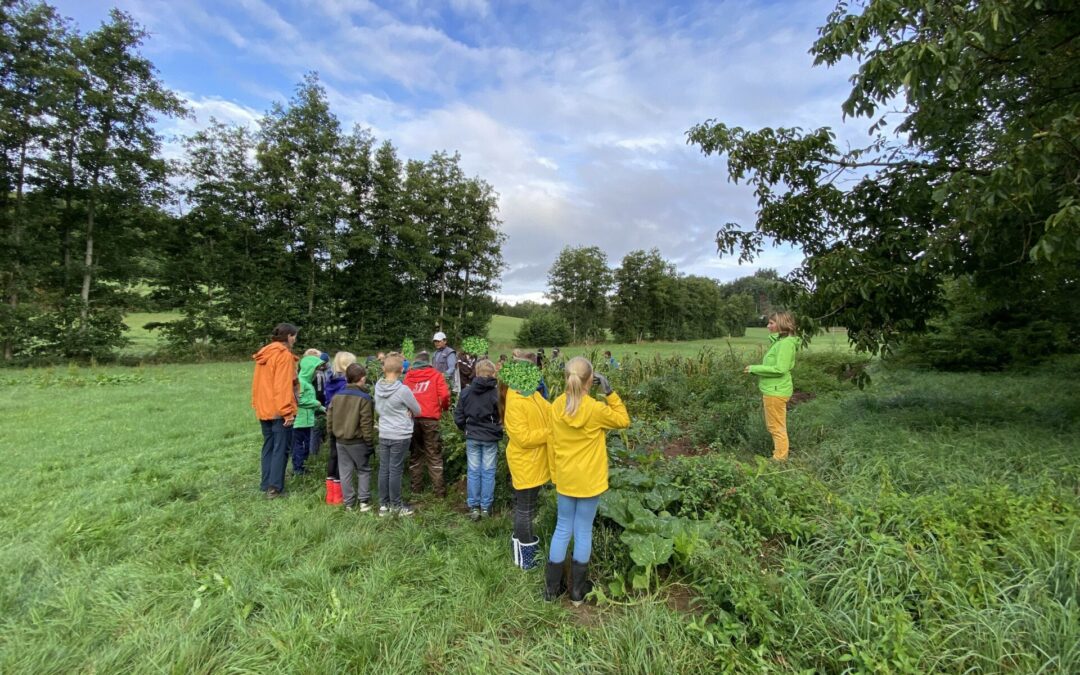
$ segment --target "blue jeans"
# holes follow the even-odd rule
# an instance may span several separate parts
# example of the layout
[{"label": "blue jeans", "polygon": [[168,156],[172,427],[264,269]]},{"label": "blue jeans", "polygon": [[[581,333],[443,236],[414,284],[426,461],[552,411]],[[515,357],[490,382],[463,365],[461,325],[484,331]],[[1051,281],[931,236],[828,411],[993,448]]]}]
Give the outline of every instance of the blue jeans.
[{"label": "blue jeans", "polygon": [[579,563],[587,563],[591,557],[592,527],[599,502],[599,495],[587,498],[576,498],[557,494],[557,522],[549,549],[549,562],[560,563],[564,562],[571,535],[574,541],[573,560]]},{"label": "blue jeans", "polygon": [[261,464],[262,479],[260,490],[265,491],[272,487],[280,491],[284,490],[285,469],[292,440],[293,431],[292,427],[285,427],[283,418],[278,418],[273,420],[260,420],[264,442],[262,447]]},{"label": "blue jeans", "polygon": [[498,442],[466,439],[467,467],[467,503],[470,508],[479,507],[489,511],[494,501],[494,495]]},{"label": "blue jeans", "polygon": [[312,436],[314,432],[314,427],[309,428],[301,428],[295,429],[293,436],[292,458],[294,475],[302,475],[305,471],[304,464],[310,452]]},{"label": "blue jeans", "polygon": [[381,506],[396,507],[402,507],[401,487],[403,471],[411,443],[411,438],[398,440],[380,439],[378,447],[379,466],[378,471],[378,487]]}]

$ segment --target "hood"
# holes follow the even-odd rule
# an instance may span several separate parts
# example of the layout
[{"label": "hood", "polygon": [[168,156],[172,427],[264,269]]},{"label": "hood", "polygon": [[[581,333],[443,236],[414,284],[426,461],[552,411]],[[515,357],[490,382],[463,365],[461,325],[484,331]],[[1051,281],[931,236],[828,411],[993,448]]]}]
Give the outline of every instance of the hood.
[{"label": "hood", "polygon": [[410,370],[416,370],[431,367],[431,363],[427,361],[418,360],[411,362]]},{"label": "hood", "polygon": [[269,342],[256,353],[251,356],[259,365],[265,365],[274,358],[281,352],[289,352],[289,348],[282,342]]},{"label": "hood", "polygon": [[299,372],[301,380],[308,381],[312,380],[316,369],[323,363],[319,356],[309,355],[311,356],[304,356],[300,361]]},{"label": "hood", "polygon": [[469,386],[475,389],[477,393],[485,392],[495,388],[497,384],[496,378],[486,377],[475,377]]},{"label": "hood", "polygon": [[552,406],[553,413],[564,423],[573,428],[583,428],[588,420],[588,416],[585,412],[590,396],[586,395],[573,416],[568,416],[566,412],[566,400],[564,394],[559,397]]},{"label": "hood", "polygon": [[389,382],[385,380],[379,380],[375,386],[375,395],[382,398],[388,398],[404,386],[400,379],[392,382]]}]

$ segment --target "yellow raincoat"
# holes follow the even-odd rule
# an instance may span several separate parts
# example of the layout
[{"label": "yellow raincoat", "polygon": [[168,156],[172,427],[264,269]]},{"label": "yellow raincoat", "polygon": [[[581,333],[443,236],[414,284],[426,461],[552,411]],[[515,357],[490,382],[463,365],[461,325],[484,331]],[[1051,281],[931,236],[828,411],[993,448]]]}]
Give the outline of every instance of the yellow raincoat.
[{"label": "yellow raincoat", "polygon": [[630,425],[630,419],[626,408],[617,393],[608,394],[606,405],[587,395],[583,400],[579,408],[573,416],[566,416],[566,394],[560,395],[551,405],[552,432],[550,442],[554,460],[552,478],[558,493],[571,497],[582,498],[597,496],[608,489],[608,457],[606,447],[606,430],[625,428]]},{"label": "yellow raincoat", "polygon": [[547,483],[551,478],[549,447],[550,423],[550,405],[538,391],[526,398],[513,389],[508,389],[506,395],[504,427],[509,439],[506,449],[506,456],[511,475],[513,487],[518,490],[528,489]]}]

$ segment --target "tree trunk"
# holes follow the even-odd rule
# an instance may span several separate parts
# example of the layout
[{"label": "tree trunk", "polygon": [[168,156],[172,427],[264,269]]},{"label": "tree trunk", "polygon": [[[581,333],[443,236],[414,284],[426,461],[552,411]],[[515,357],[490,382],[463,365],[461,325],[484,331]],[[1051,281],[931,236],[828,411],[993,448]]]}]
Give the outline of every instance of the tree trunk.
[{"label": "tree trunk", "polygon": [[96,176],[93,189],[95,194],[90,198],[88,205],[88,211],[83,279],[80,297],[82,301],[81,314],[81,329],[85,330],[87,325],[89,309],[89,297],[92,274],[94,231],[96,204]]},{"label": "tree trunk", "polygon": [[312,317],[314,312],[315,292],[316,266],[315,250],[313,246],[309,248],[309,259],[310,263],[308,297],[308,316],[309,322]]},{"label": "tree trunk", "polygon": [[[26,158],[26,146],[24,142],[20,148],[20,156],[16,189],[15,215],[12,233],[12,242],[15,254],[8,289],[8,302],[13,311],[19,306],[19,285],[21,273],[20,259],[23,222],[23,204]],[[13,357],[13,343],[9,335],[4,338],[4,359],[10,361]]]},{"label": "tree trunk", "polygon": [[440,288],[440,304],[438,330],[443,331],[443,318],[445,310],[445,274],[444,274]]},{"label": "tree trunk", "polygon": [[470,268],[465,268],[465,276],[464,285],[459,312],[459,326],[464,324],[465,313],[465,309],[467,302],[470,279]]}]

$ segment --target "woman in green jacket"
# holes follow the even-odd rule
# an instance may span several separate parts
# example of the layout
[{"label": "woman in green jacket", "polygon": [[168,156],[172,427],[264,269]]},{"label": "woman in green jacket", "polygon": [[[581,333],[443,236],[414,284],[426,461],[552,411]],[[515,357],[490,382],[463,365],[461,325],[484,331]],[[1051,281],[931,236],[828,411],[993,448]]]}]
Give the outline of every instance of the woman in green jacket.
[{"label": "woman in green jacket", "polygon": [[747,366],[743,372],[759,376],[759,388],[763,397],[763,404],[766,427],[773,439],[774,447],[773,460],[785,461],[788,455],[789,445],[786,423],[786,405],[793,392],[791,373],[795,360],[795,354],[799,341],[795,336],[796,326],[794,316],[788,312],[776,312],[769,315],[768,328],[770,335],[770,347],[764,357],[761,365]]}]

